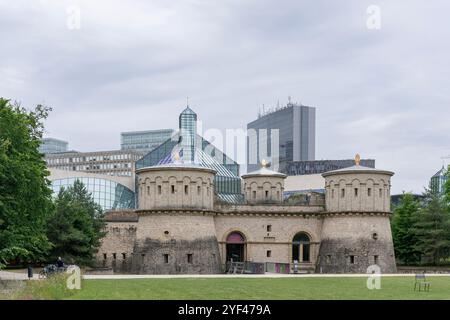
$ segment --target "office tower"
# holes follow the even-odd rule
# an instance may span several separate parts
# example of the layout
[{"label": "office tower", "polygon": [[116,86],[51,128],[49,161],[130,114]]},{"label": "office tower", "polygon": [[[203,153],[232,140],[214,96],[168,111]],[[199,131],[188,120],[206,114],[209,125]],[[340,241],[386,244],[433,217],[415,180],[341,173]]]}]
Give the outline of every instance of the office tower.
[{"label": "office tower", "polygon": [[[263,158],[270,158],[275,165],[279,162],[279,167],[273,168],[283,172],[287,162],[292,161],[296,161],[315,160],[315,116],[316,112],[315,108],[289,102],[285,107],[277,108],[266,113],[258,115],[258,119],[251,122],[247,126],[248,135],[247,148],[247,171],[250,172],[257,170]],[[272,150],[272,147],[277,147],[277,150]],[[279,141],[271,141],[276,138]]]}]

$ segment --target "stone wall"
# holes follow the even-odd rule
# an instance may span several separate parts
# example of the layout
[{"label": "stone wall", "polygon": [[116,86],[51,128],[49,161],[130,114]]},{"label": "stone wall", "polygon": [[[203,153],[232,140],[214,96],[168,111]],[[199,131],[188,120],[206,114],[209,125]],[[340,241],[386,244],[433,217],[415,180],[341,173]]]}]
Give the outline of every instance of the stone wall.
[{"label": "stone wall", "polygon": [[[310,263],[315,264],[319,246],[322,222],[321,216],[312,214],[303,216],[300,214],[285,215],[277,214],[265,214],[261,212],[258,214],[219,214],[215,217],[215,224],[216,232],[220,247],[222,263],[225,263],[226,255],[226,239],[229,234],[236,231],[241,233],[245,237],[246,243],[246,251],[245,249],[246,260],[256,262],[269,262],[292,263],[292,242],[294,237],[297,233],[304,232],[309,236],[311,243],[311,256]],[[267,251],[271,251],[271,256],[267,258]],[[269,225],[271,231],[267,230]]]},{"label": "stone wall", "polygon": [[326,189],[326,205],[327,211],[334,212],[388,212],[390,211],[390,175],[382,173],[349,173],[345,174],[339,174],[326,176],[325,191]]},{"label": "stone wall", "polygon": [[248,203],[281,203],[283,200],[284,182],[285,176],[269,176],[247,175],[243,181],[243,189],[245,194],[245,198]]},{"label": "stone wall", "polygon": [[107,228],[106,226],[107,235],[103,238],[101,246],[97,254],[98,267],[110,267],[119,272],[127,269],[128,267],[129,259],[133,253],[136,240],[136,235],[138,226],[138,222],[107,222]]},{"label": "stone wall", "polygon": [[183,166],[184,167],[169,166],[165,167],[154,167],[144,168],[137,171],[138,179],[138,190],[139,197],[138,210],[167,209],[198,209],[211,210],[213,206],[214,186],[214,171],[206,168]]},{"label": "stone wall", "polygon": [[393,244],[389,218],[388,214],[375,213],[375,214],[331,214],[324,218],[323,222],[318,266],[315,272],[332,273],[366,273],[369,266],[376,264],[380,267],[382,273],[396,273],[396,268]]},{"label": "stone wall", "polygon": [[217,239],[214,237],[200,237],[193,240],[186,240],[174,239],[165,241],[149,238],[137,242],[134,248],[134,252],[131,263],[131,273],[142,274],[209,274],[220,273],[221,269]]}]

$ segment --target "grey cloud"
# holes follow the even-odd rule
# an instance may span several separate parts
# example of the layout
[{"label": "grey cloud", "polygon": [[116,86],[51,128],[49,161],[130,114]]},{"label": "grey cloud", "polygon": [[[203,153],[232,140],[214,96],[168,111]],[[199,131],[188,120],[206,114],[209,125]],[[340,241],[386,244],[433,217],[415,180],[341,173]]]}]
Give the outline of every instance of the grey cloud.
[{"label": "grey cloud", "polygon": [[[190,97],[191,104],[206,128],[239,128],[255,118],[258,106],[285,103],[289,94],[296,101],[317,107],[317,158],[350,158],[358,151],[365,157],[377,158],[377,166],[397,171],[393,181],[393,191],[411,190],[419,193],[442,164],[441,156],[450,153],[450,136],[446,120],[450,115],[448,88],[450,75],[449,46],[450,30],[446,16],[450,6],[446,1],[434,1],[432,5],[419,1],[275,1],[271,0],[189,1],[0,1],[0,95],[21,101],[27,107],[43,102],[55,108],[47,122],[48,135],[68,139],[73,149],[86,150],[119,148],[119,132],[177,126],[177,114],[184,108],[186,96]],[[366,29],[366,9],[371,3],[381,7],[382,29],[377,31]],[[81,30],[66,29],[66,7],[77,4],[81,10]]]}]

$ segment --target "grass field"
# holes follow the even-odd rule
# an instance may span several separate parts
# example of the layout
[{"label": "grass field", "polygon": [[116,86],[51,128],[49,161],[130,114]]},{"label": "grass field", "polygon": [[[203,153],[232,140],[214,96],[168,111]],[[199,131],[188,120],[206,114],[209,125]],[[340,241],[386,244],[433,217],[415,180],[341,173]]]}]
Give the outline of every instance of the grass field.
[{"label": "grass field", "polygon": [[380,290],[369,290],[366,286],[366,278],[362,277],[348,278],[337,277],[333,278],[308,277],[290,278],[229,278],[200,278],[154,279],[99,280],[84,280],[82,289],[69,299],[181,299],[238,299],[357,299],[450,299],[450,277],[429,277],[431,284],[431,292],[413,292],[414,277],[382,277]]}]

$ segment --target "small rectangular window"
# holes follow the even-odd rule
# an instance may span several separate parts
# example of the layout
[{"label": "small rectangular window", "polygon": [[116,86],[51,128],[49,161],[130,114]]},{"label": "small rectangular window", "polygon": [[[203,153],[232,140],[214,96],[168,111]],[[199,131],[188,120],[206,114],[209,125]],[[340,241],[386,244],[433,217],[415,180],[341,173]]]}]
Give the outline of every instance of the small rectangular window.
[{"label": "small rectangular window", "polygon": [[253,199],[256,199],[256,191],[253,191]]},{"label": "small rectangular window", "polygon": [[368,193],[369,198],[371,195],[371,188],[369,188],[367,189]]},{"label": "small rectangular window", "polygon": [[169,263],[169,254],[165,254],[163,255],[164,259],[164,263],[167,263],[165,264]]},{"label": "small rectangular window", "polygon": [[116,253],[111,254],[113,255],[113,259],[116,260]]},{"label": "small rectangular window", "polygon": [[162,192],[162,188],[160,184],[158,187],[158,194],[160,195]]},{"label": "small rectangular window", "polygon": [[267,257],[271,257],[271,250],[267,250],[266,255]]},{"label": "small rectangular window", "polygon": [[354,264],[355,262],[355,256],[353,255],[351,255],[349,256],[350,260],[350,264]]},{"label": "small rectangular window", "polygon": [[107,255],[105,252],[103,255],[103,259],[106,260],[107,259]]},{"label": "small rectangular window", "polygon": [[174,194],[175,192],[175,186],[173,185],[171,185],[171,193]]},{"label": "small rectangular window", "polygon": [[199,186],[198,185],[197,190],[198,195],[201,195],[201,187]]},{"label": "small rectangular window", "polygon": [[188,185],[185,185],[184,188],[185,195],[188,195]]},{"label": "small rectangular window", "polygon": [[374,264],[378,264],[379,260],[379,256],[378,255],[374,255]]},{"label": "small rectangular window", "polygon": [[150,186],[147,186],[147,195],[150,195]]},{"label": "small rectangular window", "polygon": [[126,253],[122,253],[122,259],[125,260],[126,260]]},{"label": "small rectangular window", "polygon": [[271,232],[272,230],[272,225],[267,225],[267,232]]},{"label": "small rectangular window", "polygon": [[341,189],[341,198],[345,197],[345,189]]},{"label": "small rectangular window", "polygon": [[354,188],[354,196],[357,197],[358,195],[358,188]]},{"label": "small rectangular window", "polygon": [[269,191],[265,191],[265,198],[268,199],[269,195]]},{"label": "small rectangular window", "polygon": [[190,264],[194,263],[193,262],[193,254],[187,254],[187,262]]}]

